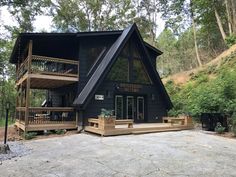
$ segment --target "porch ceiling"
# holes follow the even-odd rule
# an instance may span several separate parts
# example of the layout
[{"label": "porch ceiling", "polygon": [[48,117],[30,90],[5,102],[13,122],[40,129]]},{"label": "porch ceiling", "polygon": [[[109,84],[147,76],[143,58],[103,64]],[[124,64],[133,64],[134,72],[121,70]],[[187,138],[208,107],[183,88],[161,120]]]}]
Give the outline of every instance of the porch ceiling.
[{"label": "porch ceiling", "polygon": [[[30,88],[33,89],[48,89],[57,88],[72,84],[78,82],[78,78],[76,77],[71,77],[59,76],[41,75],[35,74],[31,74],[27,76],[30,77]],[[27,80],[27,77],[23,77],[24,79],[20,81],[15,85],[19,85],[18,86],[22,83],[22,84],[25,88]]]}]

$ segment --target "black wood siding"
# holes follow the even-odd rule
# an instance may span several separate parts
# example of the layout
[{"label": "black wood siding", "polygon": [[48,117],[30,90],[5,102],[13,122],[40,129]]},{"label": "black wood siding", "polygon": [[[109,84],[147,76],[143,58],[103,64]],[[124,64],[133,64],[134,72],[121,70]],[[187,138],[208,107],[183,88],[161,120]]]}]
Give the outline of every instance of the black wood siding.
[{"label": "black wood siding", "polygon": [[[143,86],[139,93],[127,93],[123,92],[123,94],[132,95],[132,94],[145,96],[146,100],[146,111],[145,115],[146,115],[147,122],[162,122],[162,117],[167,115],[167,111],[165,107],[164,108],[165,103],[163,101],[162,94],[161,96],[159,89],[152,85],[141,85]],[[104,82],[101,87],[100,87],[96,93],[96,94],[100,95],[104,95],[104,99],[103,101],[97,100],[95,100],[95,95],[93,95],[93,98],[87,107],[83,114],[86,121],[87,121],[87,118],[96,117],[100,114],[101,108],[103,108],[113,110],[114,108],[114,96],[117,94],[122,94],[122,92],[117,92],[116,87],[118,83],[106,81],[104,81]],[[111,93],[110,98],[106,95],[108,91]],[[152,100],[152,94],[156,95],[155,96],[155,100]]]},{"label": "black wood siding", "polygon": [[106,49],[107,51],[112,44],[113,44],[117,37],[118,36],[94,36],[88,37],[81,37],[79,40],[79,62],[80,60],[79,67],[79,79],[78,88],[78,92],[79,94],[87,82],[89,78],[87,75],[90,68],[88,66],[88,58],[87,58],[90,47],[91,48],[103,46],[107,48]]}]

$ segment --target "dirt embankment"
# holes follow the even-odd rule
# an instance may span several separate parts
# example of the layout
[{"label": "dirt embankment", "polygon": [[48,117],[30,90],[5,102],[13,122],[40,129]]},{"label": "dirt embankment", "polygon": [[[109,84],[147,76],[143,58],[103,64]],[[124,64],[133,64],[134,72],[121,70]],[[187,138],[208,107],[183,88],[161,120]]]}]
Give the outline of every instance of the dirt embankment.
[{"label": "dirt embankment", "polygon": [[173,80],[175,84],[184,84],[188,81],[190,80],[192,74],[194,74],[198,73],[198,72],[203,70],[210,66],[215,65],[220,65],[223,58],[224,58],[231,55],[232,53],[236,51],[236,44],[231,47],[223,52],[218,56],[214,59],[212,60],[208,63],[201,67],[197,68],[191,70],[178,73],[167,77],[162,79],[163,83],[165,83],[170,80]]},{"label": "dirt embankment", "polygon": [[[22,136],[21,138],[16,130],[15,130],[13,125],[12,125],[8,127],[8,132],[7,139],[10,141],[21,140],[22,138]],[[0,127],[0,141],[3,141],[4,139],[4,135],[5,129],[4,127]]]}]

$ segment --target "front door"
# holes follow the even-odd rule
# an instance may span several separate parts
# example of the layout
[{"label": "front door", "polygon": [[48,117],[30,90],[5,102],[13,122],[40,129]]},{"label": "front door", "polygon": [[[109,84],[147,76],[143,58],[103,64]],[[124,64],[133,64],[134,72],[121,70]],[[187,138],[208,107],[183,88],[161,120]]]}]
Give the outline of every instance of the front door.
[{"label": "front door", "polygon": [[115,98],[115,111],[116,119],[134,119],[135,122],[145,122],[145,97],[143,96],[124,95],[116,95]]},{"label": "front door", "polygon": [[129,119],[134,119],[134,97],[132,96],[127,96],[126,99],[126,118]]},{"label": "front door", "polygon": [[144,102],[144,97],[142,96],[138,96],[137,99],[137,111],[136,122],[144,122],[144,117],[145,115],[144,108],[145,104],[144,106],[145,103]]}]

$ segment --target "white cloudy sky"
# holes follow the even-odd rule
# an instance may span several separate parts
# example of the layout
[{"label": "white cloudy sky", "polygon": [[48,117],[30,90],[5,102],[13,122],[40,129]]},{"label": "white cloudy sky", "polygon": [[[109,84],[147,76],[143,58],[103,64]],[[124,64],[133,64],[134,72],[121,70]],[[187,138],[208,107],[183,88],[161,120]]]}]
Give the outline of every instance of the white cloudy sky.
[{"label": "white cloudy sky", "polygon": [[[50,32],[52,29],[52,18],[48,16],[37,16],[35,22],[34,21],[35,32],[38,32],[43,31]],[[4,33],[4,29],[1,27],[4,25],[12,25],[16,24],[16,23],[12,17],[8,12],[6,7],[1,7],[0,10],[0,32],[1,30],[0,34],[2,34]],[[159,21],[157,22],[158,26],[157,30],[156,32],[158,36],[162,31],[164,29],[165,23],[160,17],[159,15],[157,19]]]}]

